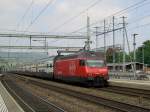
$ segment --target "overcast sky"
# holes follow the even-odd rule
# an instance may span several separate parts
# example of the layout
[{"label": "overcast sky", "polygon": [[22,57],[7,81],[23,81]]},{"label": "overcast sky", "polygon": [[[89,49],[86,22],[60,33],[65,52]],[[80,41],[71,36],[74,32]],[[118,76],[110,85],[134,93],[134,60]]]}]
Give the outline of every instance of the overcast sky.
[{"label": "overcast sky", "polygon": [[[104,26],[102,21],[105,17],[108,24],[112,23],[112,17],[106,18],[115,13],[143,0],[86,0],[0,0],[0,32],[7,32],[12,33],[21,31],[38,32],[47,32],[50,34],[68,34],[77,30],[85,26],[86,26],[86,20],[87,14],[90,18],[90,22],[93,23],[97,22],[98,23],[91,26],[92,42],[93,40],[92,48],[96,47],[95,46],[95,37],[92,32],[94,30],[93,26]],[[122,21],[120,17],[125,16],[127,17],[126,21],[128,25],[127,29],[131,48],[132,48],[132,41],[131,34],[138,33],[137,40],[137,46],[141,45],[144,41],[150,39],[149,35],[150,35],[149,29],[150,25],[144,25],[150,23],[150,1],[148,0],[138,5],[137,4],[137,8],[130,9],[120,14],[115,15],[116,24],[118,24]],[[75,41],[76,40],[70,41],[62,40],[56,41],[53,39],[48,40],[49,45],[60,46],[84,46],[84,41],[79,41],[81,40]],[[0,45],[29,45],[29,40],[14,39],[0,38]],[[122,31],[116,31],[116,44],[122,44]],[[107,34],[107,45],[112,45],[112,34]],[[98,44],[99,48],[103,46],[103,40],[102,36],[99,36]],[[40,16],[36,19],[41,11],[50,1],[51,3],[47,9],[42,12]],[[34,42],[33,41],[33,45],[42,45],[42,43]],[[83,29],[75,33],[81,32],[85,33],[87,29]],[[86,12],[87,7],[90,9]]]}]

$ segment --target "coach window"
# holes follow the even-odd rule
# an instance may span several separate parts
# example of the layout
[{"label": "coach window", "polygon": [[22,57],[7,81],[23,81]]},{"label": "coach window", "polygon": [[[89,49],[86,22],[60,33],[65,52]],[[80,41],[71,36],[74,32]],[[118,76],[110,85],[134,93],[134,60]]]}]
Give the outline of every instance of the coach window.
[{"label": "coach window", "polygon": [[54,66],[51,64],[48,66],[51,68]]},{"label": "coach window", "polygon": [[80,66],[85,66],[85,60],[80,60]]},{"label": "coach window", "polygon": [[47,64],[47,69],[49,66],[49,64]]}]

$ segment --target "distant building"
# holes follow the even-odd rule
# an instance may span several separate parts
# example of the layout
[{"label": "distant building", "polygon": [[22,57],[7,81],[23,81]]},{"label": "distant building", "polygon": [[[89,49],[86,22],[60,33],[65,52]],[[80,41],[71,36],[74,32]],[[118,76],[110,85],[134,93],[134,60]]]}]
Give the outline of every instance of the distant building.
[{"label": "distant building", "polygon": [[145,64],[147,65],[144,67],[145,74],[146,73],[150,74],[150,65]]},{"label": "distant building", "polygon": [[[123,63],[118,63],[112,64],[114,63],[108,63],[107,66],[110,71],[113,71],[113,66],[115,66],[115,70],[118,71],[123,71]],[[125,65],[125,70],[128,71],[132,71],[132,64],[133,66],[134,62],[126,62]],[[136,70],[138,70],[142,71],[143,69],[143,63],[136,62]]]}]

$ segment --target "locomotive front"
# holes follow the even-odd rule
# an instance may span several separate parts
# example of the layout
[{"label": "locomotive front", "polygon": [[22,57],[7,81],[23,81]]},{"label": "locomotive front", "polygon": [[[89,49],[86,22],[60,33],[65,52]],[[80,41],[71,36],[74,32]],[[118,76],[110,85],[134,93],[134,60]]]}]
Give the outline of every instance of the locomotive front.
[{"label": "locomotive front", "polygon": [[80,66],[82,66],[82,69],[81,67],[80,71],[84,76],[85,77],[87,78],[87,82],[89,85],[96,86],[107,86],[108,84],[107,80],[109,79],[108,74],[108,68],[106,66],[103,53],[97,52],[86,52],[84,55],[84,57],[83,55],[81,60],[80,58]]},{"label": "locomotive front", "polygon": [[105,64],[104,60],[92,59],[86,59],[88,58],[80,60],[80,65],[83,67],[80,69],[80,73],[81,71],[83,75],[84,73],[84,77],[88,78],[87,79],[87,83],[90,85],[91,84],[94,86],[107,86],[108,74],[108,69]]}]

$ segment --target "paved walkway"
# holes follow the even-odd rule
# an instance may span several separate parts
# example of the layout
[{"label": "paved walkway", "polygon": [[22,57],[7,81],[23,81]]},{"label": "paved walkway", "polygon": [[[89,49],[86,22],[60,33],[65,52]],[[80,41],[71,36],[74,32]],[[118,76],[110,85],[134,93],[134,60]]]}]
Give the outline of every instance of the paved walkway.
[{"label": "paved walkway", "polygon": [[8,112],[8,110],[5,104],[1,95],[0,96],[0,112]]},{"label": "paved walkway", "polygon": [[0,112],[25,112],[23,110],[17,103],[13,98],[7,91],[4,87],[0,81]]},{"label": "paved walkway", "polygon": [[125,87],[129,87],[133,88],[140,89],[150,90],[150,81],[136,80],[128,80],[124,79],[126,80],[122,79],[110,79],[109,81],[110,85],[118,86]]}]

